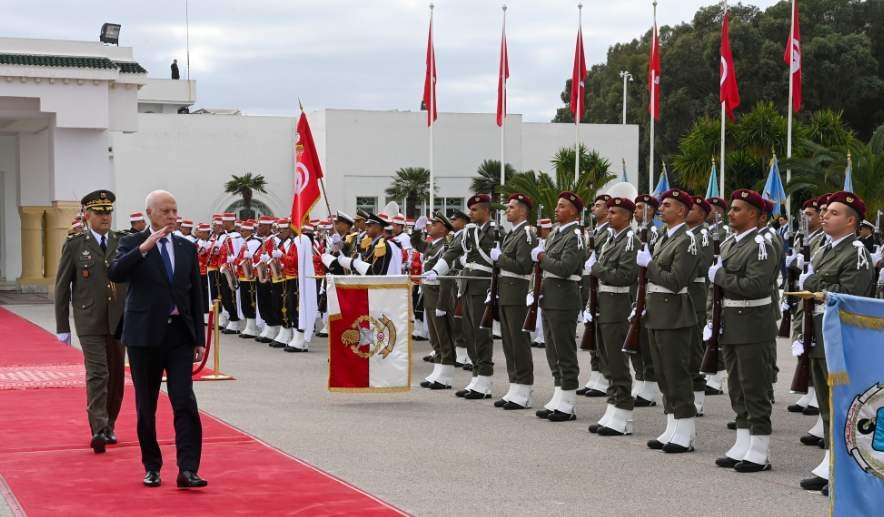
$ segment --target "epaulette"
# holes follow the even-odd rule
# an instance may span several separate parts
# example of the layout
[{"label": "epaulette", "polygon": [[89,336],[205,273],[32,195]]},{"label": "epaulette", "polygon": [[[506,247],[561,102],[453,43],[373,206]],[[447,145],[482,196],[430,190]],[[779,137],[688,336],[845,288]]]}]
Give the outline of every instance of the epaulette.
[{"label": "epaulette", "polygon": [[79,238],[83,238],[85,237],[85,233],[77,233],[75,234],[70,234],[67,236],[67,240],[73,240]]},{"label": "epaulette", "polygon": [[360,249],[367,249],[370,244],[372,239],[366,235],[367,236],[364,236],[359,245]]},{"label": "epaulette", "polygon": [[627,242],[625,246],[625,251],[630,251],[634,249],[634,241],[635,243],[634,235],[634,231],[632,230],[628,230],[626,237]]},{"label": "epaulette", "polygon": [[347,235],[346,235],[344,239],[347,244],[352,244],[355,240],[358,234],[354,232]]},{"label": "epaulette", "polygon": [[709,233],[708,229],[704,228],[701,228],[700,232],[702,236],[702,238],[701,242],[702,246],[707,247],[709,244]]},{"label": "epaulette", "polygon": [[385,239],[382,237],[380,237],[374,248],[374,258],[381,258],[385,256],[386,252],[386,244]]},{"label": "epaulette", "polygon": [[758,245],[758,260],[766,260],[768,256],[765,244],[766,238],[770,237],[763,237],[760,235],[756,235],[754,240]]},{"label": "epaulette", "polygon": [[684,233],[688,238],[690,242],[687,251],[693,255],[697,255],[698,252],[696,238],[692,231],[688,231]]},{"label": "epaulette", "polygon": [[853,246],[857,248],[857,270],[864,269],[869,269],[871,264],[869,255],[868,251],[860,240],[853,241]]},{"label": "epaulette", "polygon": [[580,228],[579,227],[574,229],[574,233],[576,237],[578,246],[578,249],[582,250],[584,245],[583,246],[583,241],[582,232]]}]

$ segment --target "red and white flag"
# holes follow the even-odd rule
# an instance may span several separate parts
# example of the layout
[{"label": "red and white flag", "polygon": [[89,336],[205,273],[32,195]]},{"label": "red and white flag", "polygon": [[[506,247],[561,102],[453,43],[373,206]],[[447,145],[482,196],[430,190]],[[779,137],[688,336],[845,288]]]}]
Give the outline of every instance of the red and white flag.
[{"label": "red and white flag", "polygon": [[508,59],[508,55],[505,32],[505,20],[502,31],[498,84],[497,111],[497,125],[502,127],[506,114],[506,82],[509,77]]},{"label": "red and white flag", "polygon": [[582,27],[579,27],[578,31],[574,62],[571,87],[571,98],[570,109],[576,120],[578,111],[582,115],[585,110],[584,104],[585,94],[585,80],[587,73],[584,51],[582,33]]},{"label": "red and white flag", "polygon": [[320,198],[321,193],[319,179],[323,177],[322,169],[306,115],[302,110],[297,127],[298,141],[296,145],[295,162],[294,192],[291,213],[291,224],[300,232],[301,226],[309,220],[309,215],[313,207]]},{"label": "red and white flag", "polygon": [[657,27],[655,22],[653,29],[653,36],[649,60],[648,73],[648,87],[650,96],[649,111],[655,120],[660,120],[660,84],[661,68]]},{"label": "red and white flag", "polygon": [[724,103],[726,115],[729,119],[734,120],[733,112],[740,104],[740,97],[737,85],[737,81],[733,59],[731,52],[729,40],[729,29],[728,14],[726,11],[723,18],[721,41],[720,82],[720,102]]},{"label": "red and white flag", "polygon": [[329,336],[329,379],[328,387],[330,391],[406,391],[410,389],[411,379],[411,284],[407,276],[329,276],[327,296],[330,329]]},{"label": "red and white flag", "polygon": [[798,113],[801,109],[802,95],[802,63],[800,43],[799,16],[798,5],[798,1],[794,0],[792,27],[789,40],[787,42],[784,57],[785,63],[790,66],[790,74],[792,74],[792,96],[793,110]]},{"label": "red and white flag", "polygon": [[426,60],[426,70],[423,97],[423,102],[424,106],[427,111],[427,123],[428,127],[437,119],[436,80],[436,68],[434,50],[432,26],[432,14],[431,16],[429,30]]}]

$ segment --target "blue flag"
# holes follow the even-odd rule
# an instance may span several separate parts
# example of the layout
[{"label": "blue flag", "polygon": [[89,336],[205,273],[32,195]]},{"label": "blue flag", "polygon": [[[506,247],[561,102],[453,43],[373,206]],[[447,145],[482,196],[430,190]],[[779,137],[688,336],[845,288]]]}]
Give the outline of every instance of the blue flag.
[{"label": "blue flag", "polygon": [[845,169],[845,174],[843,187],[843,191],[850,192],[855,192],[854,189],[852,177],[852,161],[850,153],[848,153],[846,171]]},{"label": "blue flag", "polygon": [[884,508],[884,300],[831,293],[827,293],[823,327],[825,350],[830,388],[831,428],[830,507],[833,516],[881,515]]},{"label": "blue flag", "polygon": [[707,185],[706,195],[706,199],[714,197],[720,197],[719,182],[718,182],[716,166],[714,160],[713,160]]},{"label": "blue flag", "polygon": [[655,189],[652,194],[659,200],[663,193],[670,189],[669,182],[668,174],[665,163],[663,163],[662,168],[662,172]]},{"label": "blue flag", "polygon": [[774,213],[777,214],[781,213],[780,204],[786,202],[787,196],[779,172],[778,161],[775,154],[771,161],[770,171],[762,193],[763,197],[774,202],[775,206]]}]

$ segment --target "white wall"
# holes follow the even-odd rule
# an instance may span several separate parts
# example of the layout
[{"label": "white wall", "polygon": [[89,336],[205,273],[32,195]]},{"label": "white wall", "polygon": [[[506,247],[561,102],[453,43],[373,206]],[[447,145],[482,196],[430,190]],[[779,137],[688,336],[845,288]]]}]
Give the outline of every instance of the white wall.
[{"label": "white wall", "polygon": [[51,177],[52,164],[51,141],[52,129],[48,128],[33,134],[19,134],[20,185],[19,196],[19,204],[25,206],[42,206],[49,205],[51,201]]},{"label": "white wall", "polygon": [[18,210],[18,144],[15,136],[0,136],[0,191],[0,245],[0,279],[12,281],[19,277],[21,272],[21,225]]},{"label": "white wall", "polygon": [[52,200],[79,201],[83,195],[98,189],[115,187],[112,165],[108,152],[109,140],[107,131],[97,130],[54,128],[52,141],[54,172],[52,176],[51,188]]}]

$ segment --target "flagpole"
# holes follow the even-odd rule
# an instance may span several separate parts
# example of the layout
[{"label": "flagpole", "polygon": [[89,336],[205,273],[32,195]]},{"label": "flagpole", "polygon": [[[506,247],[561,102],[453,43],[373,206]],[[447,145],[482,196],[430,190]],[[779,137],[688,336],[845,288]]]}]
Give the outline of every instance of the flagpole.
[{"label": "flagpole", "polygon": [[[790,49],[789,76],[788,106],[787,111],[787,133],[786,154],[787,160],[791,158],[792,154],[792,136],[793,114],[793,97],[794,75],[793,67],[794,55],[794,38],[795,4],[795,0],[792,0],[789,45]],[[791,195],[787,195],[786,202],[786,214],[791,218]],[[791,182],[791,169],[787,167],[786,174],[786,186]]]},{"label": "flagpole", "polygon": [[[329,202],[327,196],[327,191],[324,182],[324,177],[320,176],[318,179],[320,184],[320,189],[323,195],[324,200],[326,205],[328,214],[330,219],[332,218],[332,213]],[[300,98],[298,98],[299,108],[302,115],[304,115],[304,108]],[[297,159],[297,150],[296,152],[296,161]],[[296,128],[296,135],[297,133],[297,126]],[[295,143],[297,147],[297,140]]]},{"label": "flagpole", "polygon": [[[649,149],[649,193],[653,192],[654,186],[653,182],[654,172],[654,152],[656,105],[655,101],[656,89],[656,70],[653,79],[651,82],[651,93],[650,100],[651,106],[650,129],[649,138],[650,136]],[[653,3],[653,19],[654,21],[652,39],[656,37],[656,8],[657,4],[656,0]],[[651,43],[652,47],[656,41],[655,39]]]},{"label": "flagpole", "polygon": [[[576,85],[572,84],[572,89],[576,87],[578,92],[577,99],[577,107],[575,117],[575,174],[574,185],[575,191],[579,180],[579,167],[580,151],[579,147],[580,143],[580,125],[581,113],[583,109],[584,98],[585,94],[582,94],[581,89],[579,84]],[[582,3],[578,3],[578,30],[582,37]],[[585,77],[580,80],[585,81]]]},{"label": "flagpole", "polygon": [[[502,100],[501,109],[502,107],[500,130],[500,201],[502,205],[504,202],[503,186],[505,182],[505,129],[506,107],[506,72],[501,64],[499,68],[500,80],[502,84],[502,93],[501,91]],[[503,52],[505,37],[506,13],[507,8],[506,4],[502,4],[502,41],[501,43]],[[505,57],[501,55],[501,61]],[[506,58],[508,64],[508,54]]]},{"label": "flagpole", "polygon": [[[721,105],[720,154],[720,185],[719,192],[720,196],[726,199],[725,194],[725,142],[726,106],[726,102],[722,100]],[[726,16],[727,10],[727,4],[726,0],[722,2],[724,15]]]},{"label": "flagpole", "polygon": [[429,112],[428,112],[430,124],[429,125],[429,205],[427,213],[433,215],[434,205],[434,142],[433,129],[435,122],[434,118],[435,108],[435,81],[436,77],[434,47],[432,29],[434,3],[429,3],[430,15],[430,45],[433,50],[432,59],[430,65],[430,87],[429,91],[430,105],[428,106]]}]

